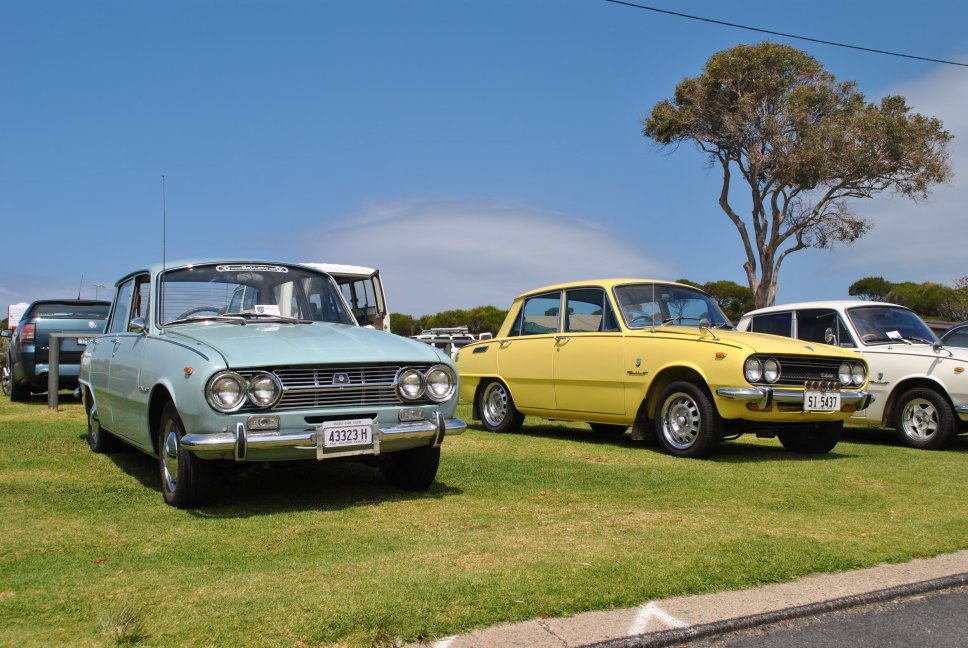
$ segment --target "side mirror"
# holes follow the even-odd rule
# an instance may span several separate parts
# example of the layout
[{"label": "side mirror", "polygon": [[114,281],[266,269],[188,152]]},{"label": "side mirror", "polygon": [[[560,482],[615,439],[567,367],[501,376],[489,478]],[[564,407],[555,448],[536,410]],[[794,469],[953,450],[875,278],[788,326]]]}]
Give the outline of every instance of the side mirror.
[{"label": "side mirror", "polygon": [[128,328],[128,331],[132,333],[141,334],[145,332],[145,322],[143,318],[135,318],[130,321]]},{"label": "side mirror", "polygon": [[829,345],[832,345],[836,343],[836,338],[832,329],[827,327],[824,334],[824,342]]},{"label": "side mirror", "polygon": [[12,337],[13,331],[10,329],[2,329],[4,330],[0,330],[0,337],[4,338],[8,338]]}]

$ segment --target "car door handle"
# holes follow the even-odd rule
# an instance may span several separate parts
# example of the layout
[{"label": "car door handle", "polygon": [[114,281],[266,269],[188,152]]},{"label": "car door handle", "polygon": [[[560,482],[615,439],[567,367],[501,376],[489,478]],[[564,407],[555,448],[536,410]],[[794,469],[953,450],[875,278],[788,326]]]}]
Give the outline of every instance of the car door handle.
[{"label": "car door handle", "polygon": [[569,336],[555,336],[556,343],[557,342],[566,342],[570,340],[572,338]]},{"label": "car door handle", "polygon": [[505,339],[503,339],[498,341],[502,349],[503,348],[508,346],[511,344],[511,340]]}]

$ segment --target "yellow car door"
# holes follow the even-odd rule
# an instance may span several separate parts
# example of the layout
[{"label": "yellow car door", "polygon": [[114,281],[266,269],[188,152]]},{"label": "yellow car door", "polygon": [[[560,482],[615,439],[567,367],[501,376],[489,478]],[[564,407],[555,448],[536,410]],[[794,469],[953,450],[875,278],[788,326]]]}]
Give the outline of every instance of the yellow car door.
[{"label": "yellow car door", "polygon": [[553,371],[553,360],[560,319],[561,291],[530,297],[523,303],[520,316],[507,337],[500,340],[498,347],[498,365],[500,374],[506,382],[517,407],[521,409],[552,409],[556,408]]},{"label": "yellow car door", "polygon": [[625,414],[625,402],[623,370],[624,340],[616,319],[603,290],[598,287],[566,290],[562,332],[555,336],[553,363],[555,394],[558,409],[568,411],[619,414]]}]

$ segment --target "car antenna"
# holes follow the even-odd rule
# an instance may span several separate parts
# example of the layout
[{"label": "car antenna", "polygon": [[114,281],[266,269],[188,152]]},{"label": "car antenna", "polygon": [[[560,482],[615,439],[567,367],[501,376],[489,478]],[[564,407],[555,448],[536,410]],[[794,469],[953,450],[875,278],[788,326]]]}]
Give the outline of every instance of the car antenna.
[{"label": "car antenna", "polygon": [[81,298],[81,291],[83,284],[84,276],[82,273],[79,285],[79,286],[77,298],[79,301]]},{"label": "car antenna", "polygon": [[160,281],[159,292],[158,317],[157,318],[161,331],[164,332],[164,299],[165,285],[164,276],[166,268],[166,249],[167,243],[166,239],[167,233],[167,214],[166,193],[165,176],[163,173],[161,177],[162,183],[163,215],[163,243],[162,270],[159,276]]}]

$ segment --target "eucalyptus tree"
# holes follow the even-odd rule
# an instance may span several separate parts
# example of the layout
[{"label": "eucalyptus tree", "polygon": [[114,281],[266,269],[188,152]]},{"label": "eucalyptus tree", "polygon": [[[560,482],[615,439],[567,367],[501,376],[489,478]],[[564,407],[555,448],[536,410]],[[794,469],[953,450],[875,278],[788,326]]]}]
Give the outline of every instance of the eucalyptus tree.
[{"label": "eucalyptus tree", "polygon": [[[868,103],[853,81],[840,82],[809,54],[789,46],[766,42],[754,45],[741,45],[713,54],[698,76],[684,79],[675,89],[674,97],[657,103],[643,123],[643,135],[666,147],[690,142],[707,155],[711,165],[721,167],[723,175],[718,201],[721,209],[734,225],[745,249],[744,270],[757,307],[774,304],[780,267],[789,254],[808,248],[828,248],[837,243],[850,244],[868,232],[873,223],[851,211],[851,199],[869,198],[888,190],[916,200],[926,199],[930,186],[947,181],[951,175],[947,149],[951,137],[938,119],[913,113],[902,96],[885,96],[878,104]],[[741,216],[740,201],[749,207],[749,213]]]}]

